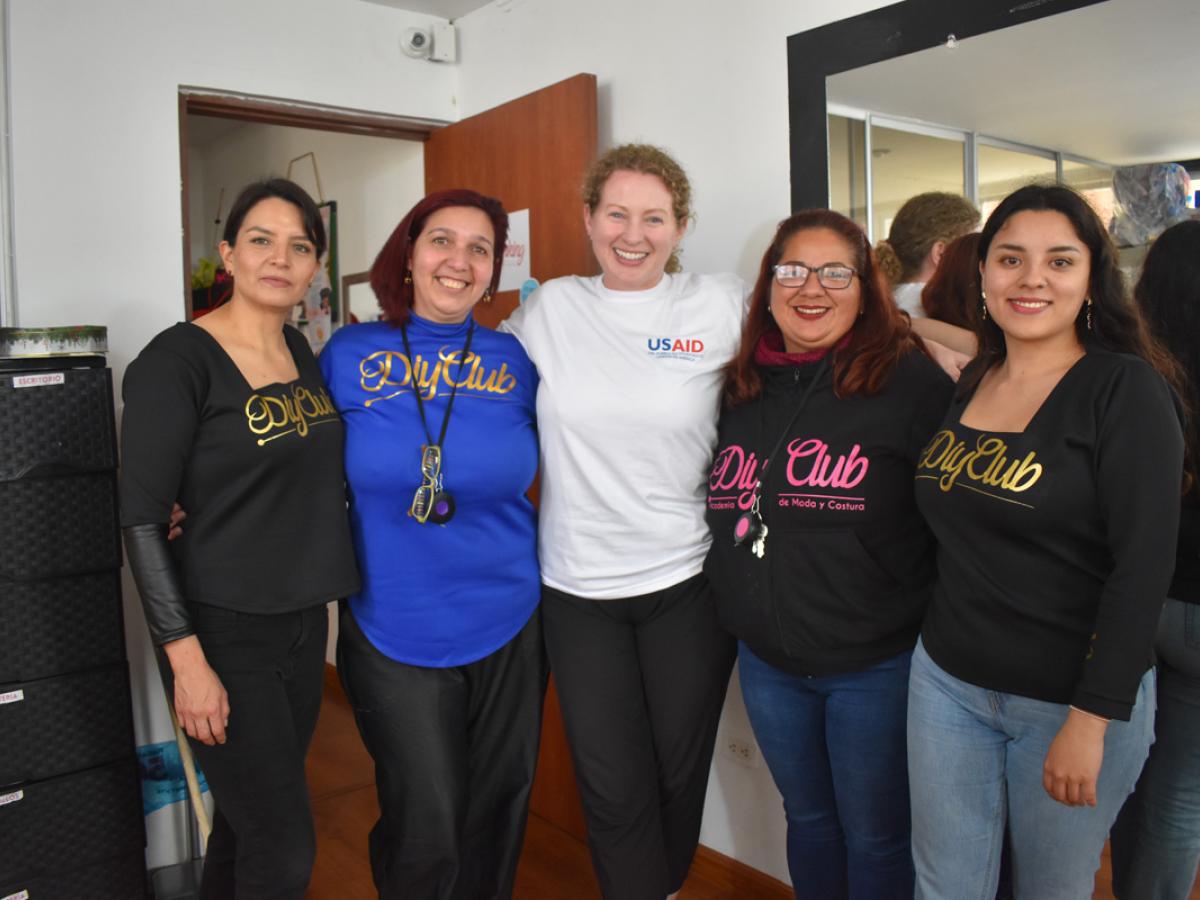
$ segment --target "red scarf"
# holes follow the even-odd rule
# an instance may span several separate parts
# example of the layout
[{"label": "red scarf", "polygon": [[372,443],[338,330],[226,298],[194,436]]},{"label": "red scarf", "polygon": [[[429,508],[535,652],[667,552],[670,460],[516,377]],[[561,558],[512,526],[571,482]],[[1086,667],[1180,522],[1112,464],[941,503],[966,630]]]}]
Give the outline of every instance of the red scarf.
[{"label": "red scarf", "polygon": [[761,337],[755,349],[754,358],[755,364],[765,367],[790,367],[817,362],[826,356],[831,349],[844,349],[850,341],[849,332],[832,348],[824,348],[798,353],[790,353],[785,350],[782,332],[768,329]]}]

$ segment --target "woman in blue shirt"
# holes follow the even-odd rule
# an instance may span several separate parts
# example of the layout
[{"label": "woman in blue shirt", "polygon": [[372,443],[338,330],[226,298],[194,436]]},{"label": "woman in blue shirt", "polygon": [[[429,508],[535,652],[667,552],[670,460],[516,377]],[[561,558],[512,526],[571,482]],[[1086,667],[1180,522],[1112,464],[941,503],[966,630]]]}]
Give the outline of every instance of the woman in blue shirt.
[{"label": "woman in blue shirt", "polygon": [[534,509],[525,495],[536,473],[538,455],[534,413],[537,373],[516,338],[477,326],[471,315],[475,303],[489,301],[498,284],[508,219],[498,201],[459,189],[426,196],[400,223],[373,264],[371,282],[386,321],[341,328],[321,354],[320,365],[346,429],[345,460],[353,538],[364,586],[342,606],[337,665],[365,744],[374,758],[381,815],[370,836],[370,857],[379,897],[455,900],[511,896],[536,761],[546,673],[537,605],[540,593]]}]

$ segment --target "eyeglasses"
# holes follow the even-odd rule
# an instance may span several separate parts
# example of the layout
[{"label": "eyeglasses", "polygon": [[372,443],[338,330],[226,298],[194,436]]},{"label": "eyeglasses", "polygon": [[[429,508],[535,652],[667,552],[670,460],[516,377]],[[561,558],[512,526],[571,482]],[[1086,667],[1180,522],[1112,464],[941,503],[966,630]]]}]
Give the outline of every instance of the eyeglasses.
[{"label": "eyeglasses", "polygon": [[785,262],[775,265],[773,269],[776,281],[783,287],[796,288],[802,287],[806,284],[810,274],[815,274],[820,285],[827,289],[838,290],[847,288],[858,273],[851,267],[838,263],[828,263],[816,269],[803,262]]},{"label": "eyeglasses", "polygon": [[426,445],[422,447],[421,470],[423,481],[416,491],[408,514],[422,524],[426,523],[432,511],[434,498],[442,489],[441,463],[442,463],[440,446],[435,445]]}]

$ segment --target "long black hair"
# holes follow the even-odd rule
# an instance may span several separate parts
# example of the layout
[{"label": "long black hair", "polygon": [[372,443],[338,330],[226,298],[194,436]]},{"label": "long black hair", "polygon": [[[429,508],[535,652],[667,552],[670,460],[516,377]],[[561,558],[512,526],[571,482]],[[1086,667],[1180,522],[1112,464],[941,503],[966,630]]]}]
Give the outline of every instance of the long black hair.
[{"label": "long black hair", "polygon": [[1134,298],[1146,320],[1153,336],[1164,345],[1177,362],[1177,387],[1188,411],[1185,436],[1189,462],[1194,466],[1200,450],[1200,436],[1195,415],[1197,397],[1200,393],[1200,221],[1191,220],[1176,224],[1162,233],[1151,247],[1144,261],[1141,275],[1134,289]]},{"label": "long black hair", "polygon": [[[1176,389],[1180,390],[1178,366],[1151,334],[1138,307],[1131,302],[1118,264],[1116,251],[1105,227],[1093,209],[1079,193],[1063,185],[1029,184],[1011,193],[996,207],[981,231],[978,250],[979,263],[983,265],[995,235],[1014,214],[1026,211],[1050,211],[1060,213],[1068,219],[1078,237],[1089,249],[1091,258],[1087,296],[1091,299],[1091,329],[1087,324],[1087,303],[1082,307],[1075,323],[1076,332],[1081,344],[1095,343],[1108,350],[1136,355],[1153,365]],[[969,390],[976,385],[988,368],[999,363],[1007,355],[1004,334],[992,318],[979,317],[974,321],[980,356],[991,359],[991,364],[975,367],[960,386],[960,390]]]}]

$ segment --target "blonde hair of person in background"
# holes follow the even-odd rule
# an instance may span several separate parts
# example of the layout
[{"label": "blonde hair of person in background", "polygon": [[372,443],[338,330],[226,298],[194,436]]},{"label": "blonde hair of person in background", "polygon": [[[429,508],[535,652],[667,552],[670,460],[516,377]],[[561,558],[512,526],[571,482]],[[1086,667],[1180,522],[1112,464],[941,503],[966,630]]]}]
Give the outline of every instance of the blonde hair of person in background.
[{"label": "blonde hair of person in background", "polygon": [[887,239],[876,244],[876,261],[893,287],[902,283],[927,282],[936,269],[946,244],[958,237],[975,230],[980,222],[980,213],[970,201],[960,195],[944,192],[929,192],[914,196],[903,204],[892,221]]}]

